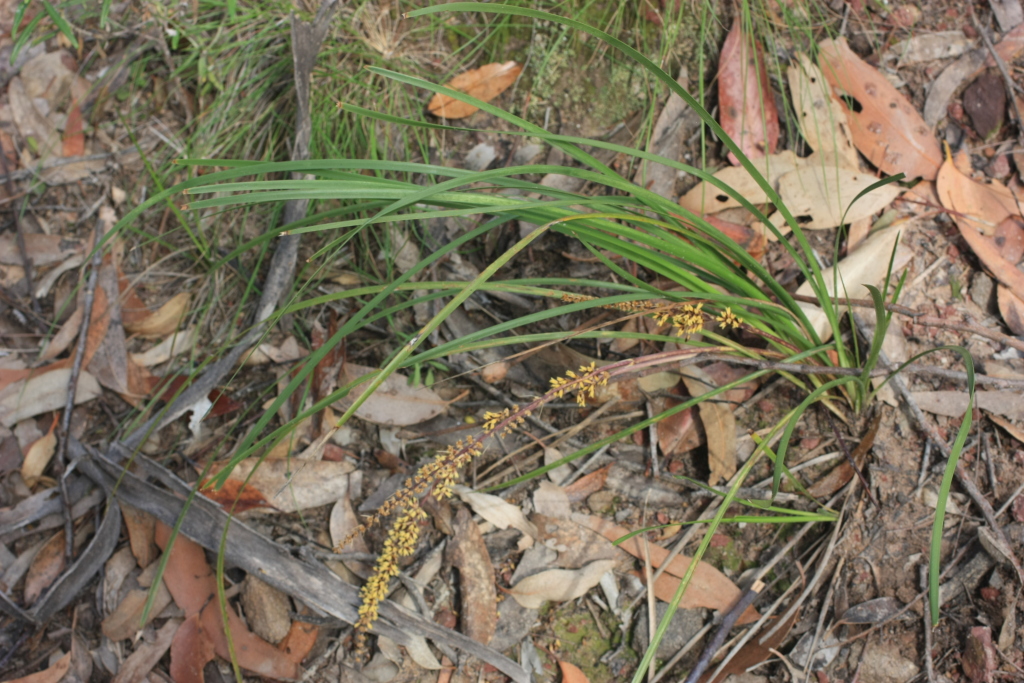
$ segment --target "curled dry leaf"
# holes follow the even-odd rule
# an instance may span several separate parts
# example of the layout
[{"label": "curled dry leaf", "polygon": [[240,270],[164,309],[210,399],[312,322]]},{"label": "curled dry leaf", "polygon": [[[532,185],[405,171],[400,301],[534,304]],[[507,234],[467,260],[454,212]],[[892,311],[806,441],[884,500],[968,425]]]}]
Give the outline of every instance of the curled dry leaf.
[{"label": "curled dry leaf", "polygon": [[[736,143],[746,156],[752,160],[774,153],[780,132],[778,116],[768,78],[765,60],[760,43],[743,31],[741,17],[737,16],[721,50],[718,71],[718,90],[720,114],[720,123],[723,129]],[[731,164],[739,166],[739,161],[733,153],[729,151],[728,158]]]},{"label": "curled dry leaf", "polygon": [[38,480],[51,460],[56,448],[57,440],[55,432],[56,421],[55,419],[47,434],[34,441],[26,450],[21,469],[22,477],[30,487]]},{"label": "curled dry leaf", "polygon": [[[384,382],[355,412],[356,417],[371,422],[388,426],[408,426],[420,423],[437,416],[446,410],[447,404],[437,393],[424,386],[410,386],[407,377],[397,372],[389,376]],[[345,385],[378,369],[345,362],[339,377],[339,384]],[[342,411],[347,410],[366,389],[369,382],[365,382],[352,390],[349,395],[333,404],[334,409]]]},{"label": "curled dry leaf", "polygon": [[943,206],[951,212],[958,225],[967,225],[983,235],[990,236],[995,234],[999,225],[1012,216],[1021,216],[1015,195],[1004,185],[998,181],[978,182],[967,176],[958,169],[954,159],[950,158],[943,163],[936,178],[936,190]]},{"label": "curled dry leaf", "polygon": [[160,337],[169,335],[178,329],[179,324],[187,311],[191,295],[186,292],[181,292],[173,297],[154,312],[137,320],[129,321],[128,316],[124,316],[124,329],[131,334],[147,337]]},{"label": "curled dry leaf", "polygon": [[498,621],[497,604],[497,593],[494,580],[494,569],[482,536],[469,511],[463,506],[456,515],[453,526],[455,534],[449,549],[453,561],[459,572],[461,603],[462,630],[464,634],[486,646],[494,636]]},{"label": "curled dry leaf", "polygon": [[[444,85],[449,88],[462,92],[484,102],[490,102],[513,84],[522,71],[522,67],[513,61],[502,63],[493,63],[462,73]],[[478,107],[437,92],[430,101],[427,108],[432,115],[449,119],[457,119],[466,117],[477,111]]]},{"label": "curled dry leaf", "polygon": [[[732,406],[717,400],[705,400],[698,404],[698,411],[703,425],[708,447],[708,457],[710,469],[709,485],[713,486],[720,481],[728,481],[736,471],[736,426]],[[706,372],[694,365],[682,367],[680,372],[682,380],[691,396],[696,397],[702,396],[715,388],[716,384]]]},{"label": "curled dry leaf", "polygon": [[599,583],[602,576],[616,565],[614,560],[596,560],[577,570],[551,569],[527,577],[519,582],[507,592],[522,606],[529,609],[539,609],[547,601],[563,602],[580,597]]},{"label": "curled dry leaf", "polygon": [[847,110],[853,139],[857,149],[882,171],[889,174],[905,173],[908,178],[922,177],[927,180],[935,179],[942,161],[941,152],[937,141],[922,117],[913,106],[879,71],[862,60],[850,49],[844,38],[828,39],[819,43],[823,74],[835,88],[854,99],[861,107],[861,111]]},{"label": "curled dry leaf", "polygon": [[[740,203],[710,183],[701,182],[680,198],[679,205],[697,215],[717,213],[726,209],[740,207]],[[755,205],[768,203],[768,199],[766,193],[743,167],[726,167],[715,173],[714,177],[733,189],[739,194]],[[791,151],[785,151],[756,160],[753,164],[773,188],[777,189],[779,180],[785,174],[798,168],[803,162]]]},{"label": "curled dry leaf", "polygon": [[[718,610],[729,610],[740,598],[742,593],[736,585],[716,568],[702,561],[698,564],[690,583],[679,604],[680,608],[689,609],[701,607]],[[673,558],[656,584],[656,596],[665,601],[671,601],[680,578],[684,576],[692,561],[689,557],[680,554]],[[615,542],[630,533],[629,529],[614,524],[596,516],[574,514],[573,520]],[[635,536],[619,544],[619,548],[642,560],[647,556],[641,538]],[[646,547],[652,566],[656,568],[664,564],[670,552],[659,545],[648,542]],[[737,624],[741,625],[755,621],[759,615],[751,606],[740,617]]]},{"label": "curled dry leaf", "polygon": [[166,362],[175,356],[190,351],[195,347],[198,340],[198,329],[195,325],[182,331],[171,335],[158,344],[141,353],[130,354],[131,360],[140,367],[152,367]]},{"label": "curled dry leaf", "polygon": [[847,120],[844,106],[836,100],[827,81],[818,66],[805,55],[800,53],[797,60],[786,70],[797,115],[800,132],[810,148],[820,155],[827,155],[840,160],[840,164],[852,169],[858,169],[859,161]]}]

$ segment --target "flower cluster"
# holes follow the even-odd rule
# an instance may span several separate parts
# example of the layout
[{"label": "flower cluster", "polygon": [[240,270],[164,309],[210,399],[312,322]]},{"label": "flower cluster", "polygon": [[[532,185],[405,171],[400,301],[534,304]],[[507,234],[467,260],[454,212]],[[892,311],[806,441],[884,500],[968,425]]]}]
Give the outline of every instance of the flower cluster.
[{"label": "flower cluster", "polygon": [[[637,300],[631,301],[619,302],[602,306],[604,308],[621,311],[621,312],[630,313],[648,311],[655,308],[659,305],[651,300]],[[562,293],[562,300],[567,303],[577,303],[595,300],[595,297],[570,293]]]},{"label": "flower cluster", "polygon": [[519,406],[514,404],[511,409],[507,408],[499,412],[486,411],[483,416],[484,421],[482,426],[485,433],[490,434],[496,432],[499,424],[505,424],[500,435],[505,436],[510,435],[515,427],[521,426],[532,413],[530,409],[520,410]]},{"label": "flower cluster", "polygon": [[597,371],[596,362],[593,362],[589,365],[580,365],[579,373],[569,370],[564,377],[553,377],[550,381],[555,398],[561,398],[568,392],[575,391],[577,403],[583,408],[586,404],[586,397],[596,398],[596,387],[607,385],[609,378],[608,372]]},{"label": "flower cluster", "polygon": [[696,304],[686,304],[679,308],[670,308],[655,313],[654,318],[659,325],[669,324],[676,330],[677,336],[687,338],[702,331],[705,323],[705,314],[702,309],[703,301]]},{"label": "flower cluster", "polygon": [[742,318],[738,317],[732,312],[730,307],[726,307],[716,318],[717,321],[722,329],[736,329],[743,323]]},{"label": "flower cluster", "polygon": [[[616,310],[626,313],[647,313],[654,318],[659,325],[671,325],[676,331],[677,336],[687,338],[702,331],[707,320],[711,319],[712,315],[703,310],[703,302],[682,305],[658,303],[652,300],[639,300],[606,305],[601,308]],[[731,311],[731,307],[727,307],[714,318],[722,329],[737,329],[743,321]],[[594,300],[594,297],[570,293],[562,293],[562,300],[568,303],[575,303]]]}]

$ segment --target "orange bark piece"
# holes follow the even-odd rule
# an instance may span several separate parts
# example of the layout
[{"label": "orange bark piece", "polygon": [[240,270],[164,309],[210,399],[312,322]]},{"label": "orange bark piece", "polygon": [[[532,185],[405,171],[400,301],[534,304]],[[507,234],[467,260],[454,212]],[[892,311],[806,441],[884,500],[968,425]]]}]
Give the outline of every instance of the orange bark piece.
[{"label": "orange bark piece", "polygon": [[[780,132],[778,114],[770,88],[763,51],[759,43],[743,31],[741,19],[737,17],[723,45],[720,55],[718,73],[719,117],[722,128],[750,160],[761,158],[775,151]],[[728,159],[732,165],[740,165],[734,153],[729,152]]]},{"label": "orange bark piece", "polygon": [[[513,84],[521,73],[522,67],[513,61],[502,63],[491,63],[463,73],[446,83],[446,87],[462,92],[484,102],[490,102]],[[464,118],[476,112],[480,107],[463,102],[444,94],[436,93],[430,101],[427,108],[432,115],[449,119],[457,119]]]},{"label": "orange bark piece", "polygon": [[[740,599],[742,592],[734,583],[718,570],[706,562],[700,562],[679,604],[679,608],[697,608],[704,607],[717,610],[728,610]],[[574,515],[573,520],[613,541],[629,534],[630,530],[596,516]],[[665,579],[667,573],[681,579],[686,573],[692,561],[689,557],[679,554],[669,563],[660,579]],[[640,559],[645,558],[645,550],[639,536],[635,536],[619,544],[619,548]],[[670,553],[667,549],[652,543],[646,544],[652,566],[658,568],[664,563]],[[740,625],[756,621],[760,614],[751,606],[740,617],[736,624]],[[671,592],[673,596],[679,581],[674,581]]]},{"label": "orange bark piece", "polygon": [[[216,588],[216,576],[206,559],[203,549],[191,540],[179,535],[174,542],[164,575],[164,582],[175,601],[185,612],[187,618],[197,616],[205,639],[211,641],[216,654],[225,659],[231,659],[227,638],[223,629]],[[233,610],[229,608],[227,613],[230,630],[234,643],[234,649],[240,667],[265,677],[275,679],[294,679],[300,677],[301,669],[283,653],[251,632]],[[156,528],[155,540],[161,549],[165,549],[172,530],[158,520]]]},{"label": "orange bark piece", "polygon": [[935,178],[942,163],[942,154],[938,143],[922,117],[905,96],[896,89],[879,71],[862,60],[851,50],[843,38],[837,40],[827,39],[819,44],[823,73],[833,87],[844,92],[858,102],[862,109],[858,113],[848,109],[847,113],[855,146],[877,167],[887,174],[905,173],[908,178],[921,177],[929,181]]}]

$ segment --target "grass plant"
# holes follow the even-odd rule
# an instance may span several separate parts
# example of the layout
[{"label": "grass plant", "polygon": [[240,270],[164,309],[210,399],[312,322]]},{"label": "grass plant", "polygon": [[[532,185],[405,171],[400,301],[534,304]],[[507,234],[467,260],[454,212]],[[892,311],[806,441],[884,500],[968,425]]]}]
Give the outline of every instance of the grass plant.
[{"label": "grass plant", "polygon": [[[711,350],[759,360],[861,369],[858,376],[780,374],[805,397],[773,430],[783,436],[776,450],[763,439],[731,484],[694,557],[699,561],[720,524],[831,522],[838,514],[812,499],[813,512],[736,497],[748,474],[765,458],[772,461],[774,495],[785,477],[788,443],[799,418],[815,404],[834,410],[862,411],[874,395],[869,379],[878,362],[881,341],[891,316],[884,304],[897,301],[901,286],[871,290],[877,320],[876,335],[865,350],[845,331],[842,309],[832,303],[816,256],[802,229],[771,187],[695,96],[682,89],[665,69],[674,49],[662,43],[655,61],[648,57],[651,36],[643,30],[623,31],[633,10],[621,3],[554,3],[583,21],[519,4],[453,3],[416,9],[404,17],[366,2],[355,8],[346,50],[328,51],[326,60],[342,70],[355,61],[368,66],[335,81],[326,92],[343,103],[339,111],[321,101],[314,105],[315,157],[309,161],[277,162],[288,119],[271,105],[284,72],[248,48],[284,49],[271,27],[250,26],[253,44],[241,50],[215,41],[225,52],[202,52],[179,66],[179,76],[208,81],[228,105],[261,112],[250,131],[219,108],[195,123],[190,155],[180,165],[198,175],[159,193],[124,217],[111,235],[127,228],[146,210],[185,193],[184,220],[199,223],[296,199],[311,199],[314,215],[297,223],[265,229],[254,236],[236,235],[226,248],[214,249],[209,237],[196,237],[210,273],[253,251],[264,254],[279,233],[310,234],[321,245],[309,259],[289,302],[275,314],[279,319],[345,300],[352,313],[329,339],[297,368],[286,386],[232,447],[229,461],[208,485],[221,486],[237,462],[262,455],[292,432],[299,423],[357,389],[367,391],[348,408],[335,426],[339,428],[394,370],[423,367],[457,353],[496,346],[553,344],[568,337],[564,332],[533,332],[530,327],[559,316],[611,308],[627,315],[653,315],[676,326],[670,334],[629,334],[600,328],[573,335],[579,339],[607,339],[625,336],[680,344],[680,351],[647,355],[602,367],[567,368],[544,395],[523,408],[488,415],[483,434],[437,456],[386,508],[408,522],[418,515],[417,497],[428,490],[444,495],[463,466],[480,452],[487,438],[514,426],[549,400],[572,392],[584,403],[595,385]],[[610,52],[644,73],[652,91],[668,88],[699,114],[706,129],[738,157],[791,227],[792,239],[780,235],[762,210],[700,168],[609,142],[548,132],[530,110],[513,113],[441,86],[425,77],[419,33],[442,31],[451,36],[444,63],[454,70],[540,26],[562,39],[585,41],[595,55]],[[798,303],[764,266],[701,217],[629,181],[596,157],[594,149],[664,164],[707,181],[737,201],[775,234],[818,296],[833,331],[829,342],[822,342]],[[466,129],[427,121],[422,113],[421,91],[440,93],[474,104],[509,128],[502,134],[534,137],[560,149],[580,166],[526,165],[474,172],[428,163],[431,140]],[[330,294],[317,294],[312,287],[340,263],[366,262],[371,236],[386,235],[386,226],[454,216],[485,216],[478,226],[431,252],[404,274],[389,268],[365,286]],[[316,365],[345,338],[382,321],[392,325],[398,339],[377,371],[334,391],[281,425],[273,426],[280,407],[305,388]],[[616,281],[557,278],[510,279],[502,270],[549,230],[578,241],[601,262]],[[552,300],[559,304],[433,347],[424,343],[448,316],[477,291],[499,291]],[[497,257],[471,282],[432,281],[429,267],[513,220],[541,226]],[[681,404],[504,484],[514,485],[586,455],[739,384],[775,372],[762,370]],[[932,541],[931,591],[936,600],[942,518],[956,460],[970,426],[970,410],[963,420],[942,485]],[[368,588],[365,627],[372,625],[373,605],[400,555],[409,551],[409,523],[400,524],[379,564],[379,578]],[[558,191],[528,179],[554,172],[581,178],[602,189],[590,197]],[[636,672],[634,682],[642,680],[697,564],[693,561]],[[432,300],[445,303],[423,328],[401,328],[395,315]],[[202,5],[242,24],[258,19],[239,4]],[[240,69],[235,81],[217,74],[216,53]],[[734,501],[750,508],[750,515],[729,515]],[[388,104],[382,109],[363,106],[383,93]],[[733,328],[739,327],[759,344],[741,343]],[[640,278],[622,262],[634,264],[653,277]],[[550,52],[529,54],[543,69]],[[619,37],[625,32],[638,39],[639,50]],[[292,173],[312,174],[313,180],[290,180]],[[200,146],[207,133],[217,144]],[[958,348],[970,371],[970,355]],[[216,157],[248,156],[247,162]],[[673,286],[654,287],[654,278]],[[579,296],[582,287],[597,296]]]}]

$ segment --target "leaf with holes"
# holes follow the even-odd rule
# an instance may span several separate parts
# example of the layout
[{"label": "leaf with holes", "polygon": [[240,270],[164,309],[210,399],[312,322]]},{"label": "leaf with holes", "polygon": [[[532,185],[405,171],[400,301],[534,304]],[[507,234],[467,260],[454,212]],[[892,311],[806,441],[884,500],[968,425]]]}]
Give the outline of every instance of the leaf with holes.
[{"label": "leaf with holes", "polygon": [[894,87],[879,71],[862,60],[851,50],[843,37],[835,40],[827,39],[819,43],[823,74],[835,89],[853,99],[857,103],[845,113],[850,123],[853,140],[858,150],[883,172],[889,174],[904,173],[909,178],[919,177],[930,180],[935,178],[942,162],[941,152],[937,141],[921,116],[907,98]]},{"label": "leaf with holes", "polygon": [[804,54],[799,54],[797,60],[786,69],[800,133],[810,148],[819,154],[839,159],[841,164],[853,169],[858,169],[859,161],[843,105],[836,100],[820,68]]}]

